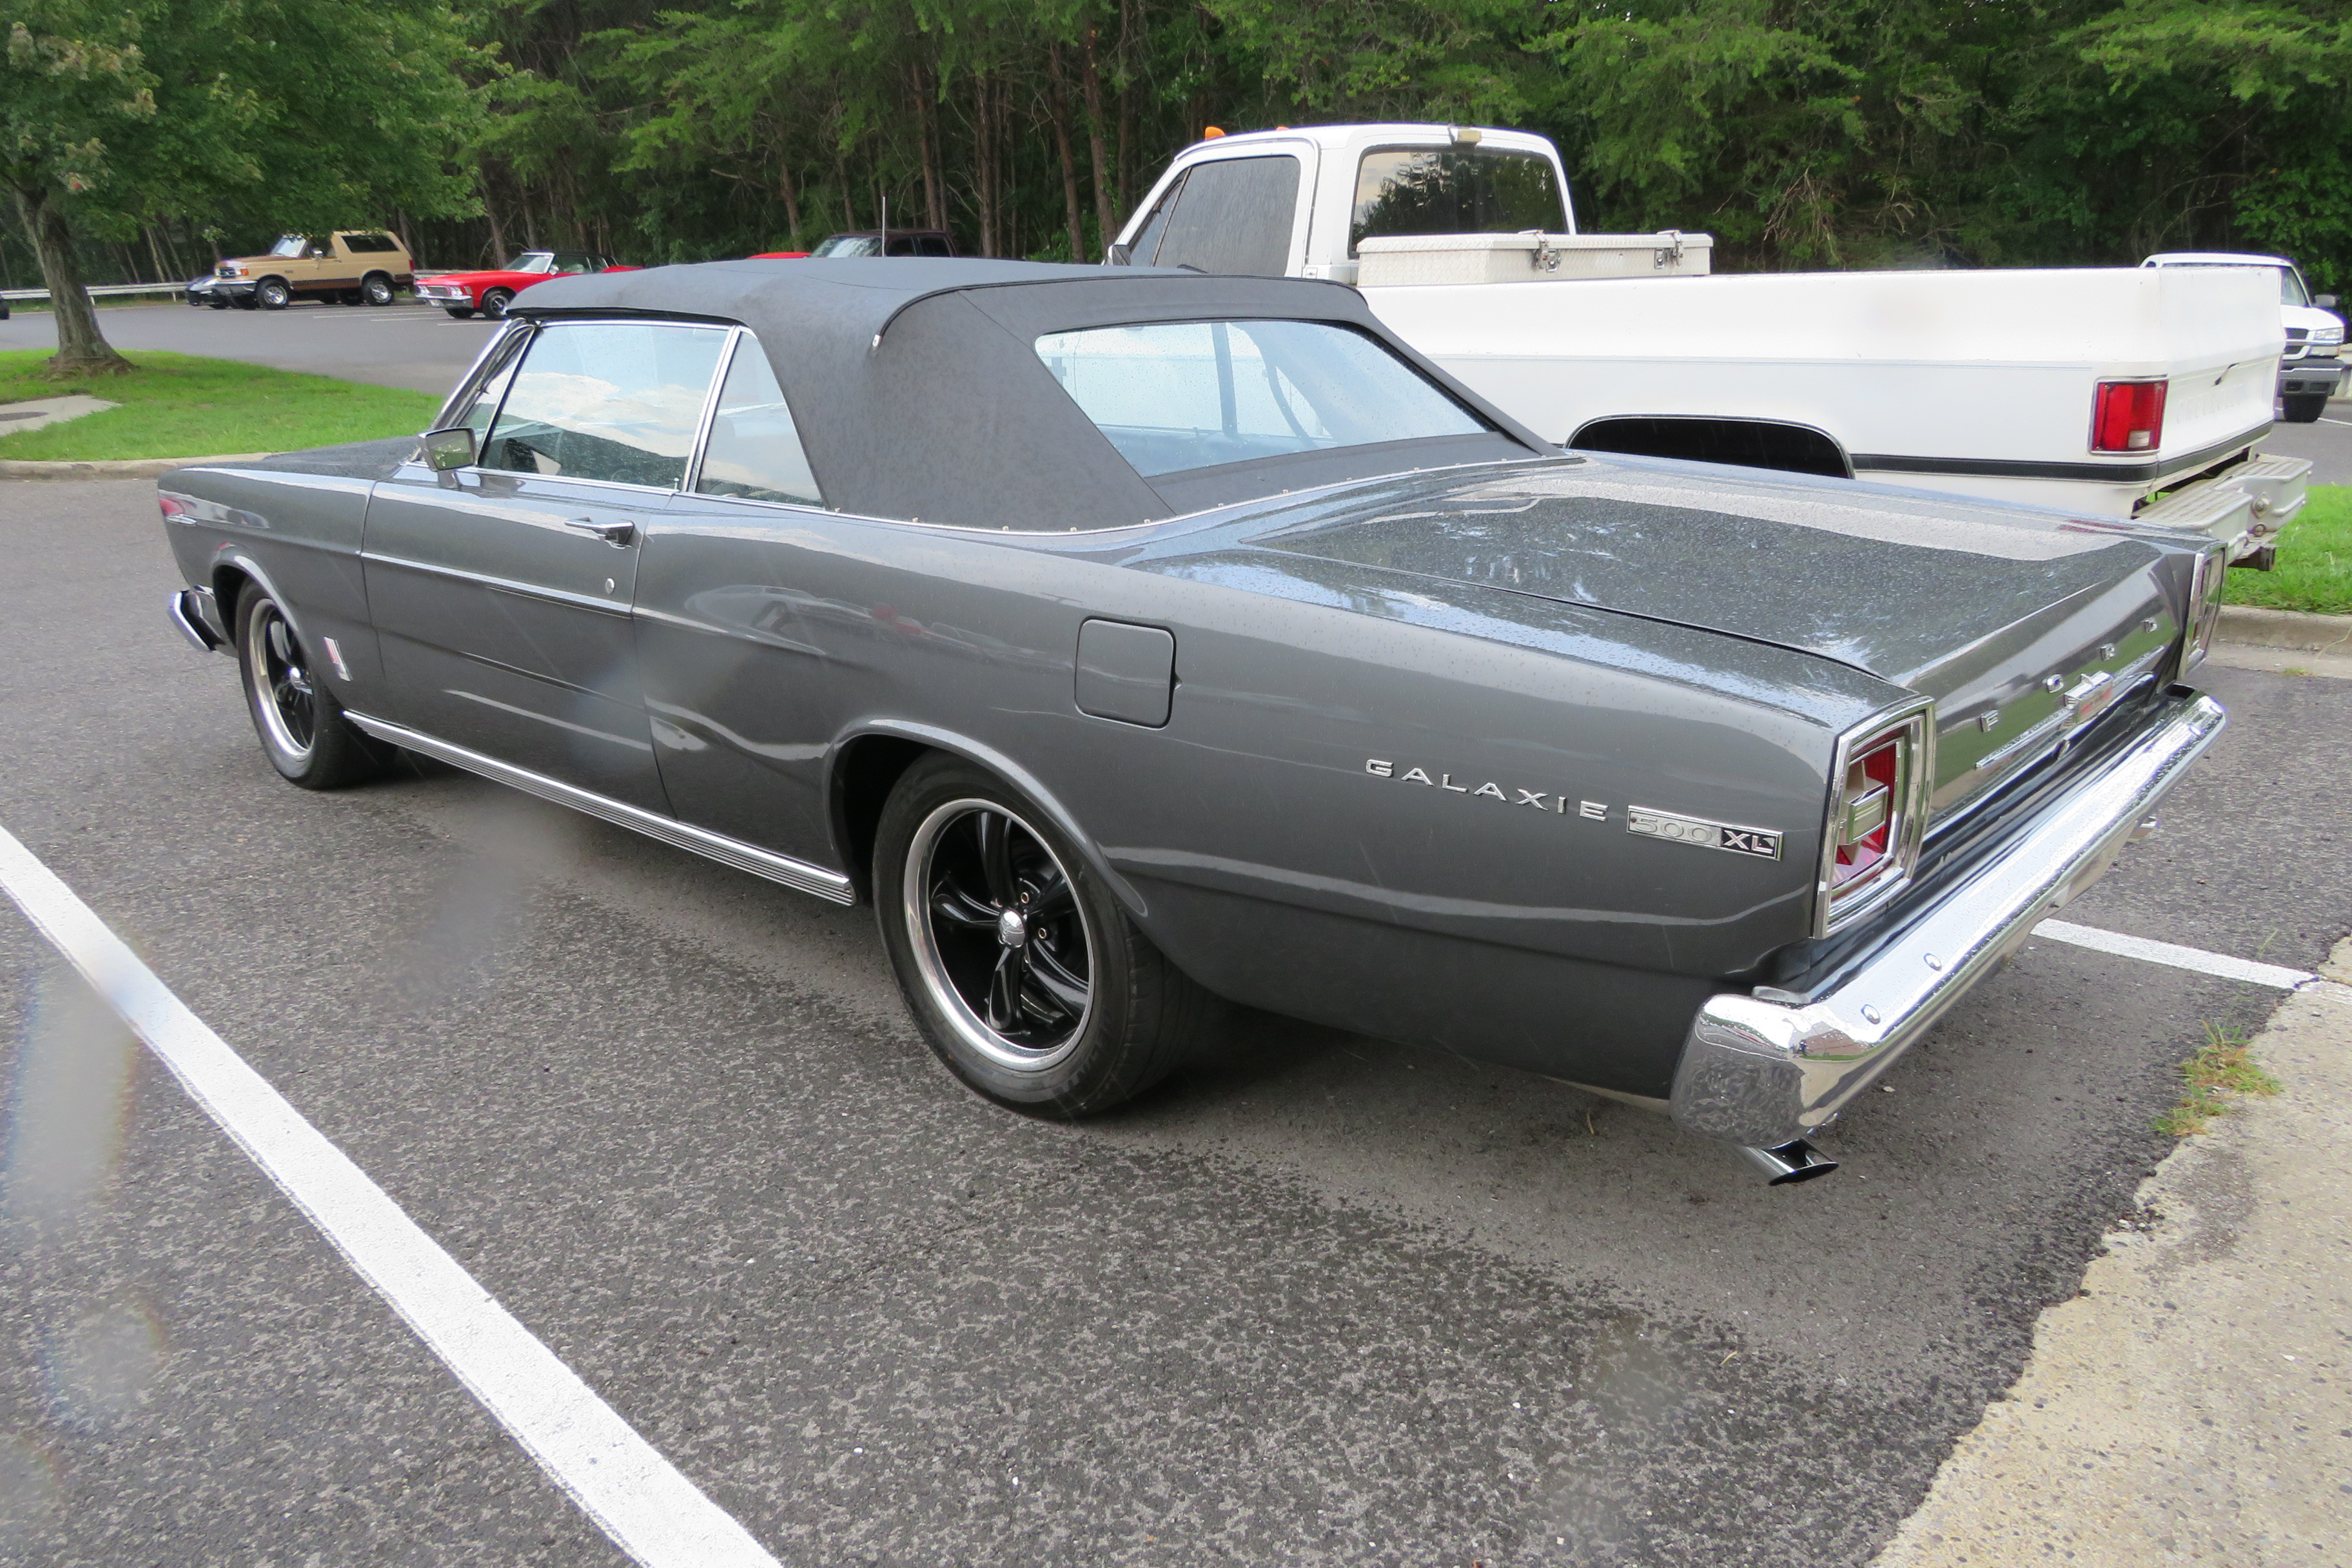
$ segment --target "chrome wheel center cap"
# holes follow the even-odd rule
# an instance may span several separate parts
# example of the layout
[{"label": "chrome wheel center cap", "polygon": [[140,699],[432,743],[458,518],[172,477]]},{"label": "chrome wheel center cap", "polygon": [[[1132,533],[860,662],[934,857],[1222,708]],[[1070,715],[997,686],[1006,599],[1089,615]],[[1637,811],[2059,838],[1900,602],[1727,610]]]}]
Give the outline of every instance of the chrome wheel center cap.
[{"label": "chrome wheel center cap", "polygon": [[1019,947],[1025,943],[1028,933],[1027,924],[1023,915],[1016,910],[1007,909],[1001,913],[997,924],[997,929],[1000,943],[1008,948]]}]

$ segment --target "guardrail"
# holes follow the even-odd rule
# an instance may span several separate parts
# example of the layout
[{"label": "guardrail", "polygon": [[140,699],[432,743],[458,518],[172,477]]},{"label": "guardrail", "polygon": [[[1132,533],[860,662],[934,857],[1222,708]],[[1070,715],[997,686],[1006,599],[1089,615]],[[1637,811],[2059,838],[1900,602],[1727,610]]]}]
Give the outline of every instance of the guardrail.
[{"label": "guardrail", "polygon": [[[185,292],[186,281],[171,282],[95,285],[87,289],[93,298],[159,293],[174,294]],[[47,301],[51,292],[46,289],[0,289],[0,298],[11,301]]]}]

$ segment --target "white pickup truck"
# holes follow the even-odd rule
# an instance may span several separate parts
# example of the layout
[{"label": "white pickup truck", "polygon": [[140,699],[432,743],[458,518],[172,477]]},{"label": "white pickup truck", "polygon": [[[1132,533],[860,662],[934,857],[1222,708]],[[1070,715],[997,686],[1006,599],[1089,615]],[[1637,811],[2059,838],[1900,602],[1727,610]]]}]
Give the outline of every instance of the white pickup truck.
[{"label": "white pickup truck", "polygon": [[1707,236],[1579,236],[1558,151],[1545,137],[1497,130],[1396,122],[1288,129],[1213,138],[1184,150],[1158,181],[1110,249],[1110,262],[1327,279],[1357,286],[1383,321],[1460,380],[1562,446],[1724,462],[1931,488],[2196,531],[2231,542],[2233,563],[2268,567],[2277,532],[2304,505],[2309,463],[2263,452],[2283,345],[2275,279],[2247,268],[2073,268],[1710,275]]}]

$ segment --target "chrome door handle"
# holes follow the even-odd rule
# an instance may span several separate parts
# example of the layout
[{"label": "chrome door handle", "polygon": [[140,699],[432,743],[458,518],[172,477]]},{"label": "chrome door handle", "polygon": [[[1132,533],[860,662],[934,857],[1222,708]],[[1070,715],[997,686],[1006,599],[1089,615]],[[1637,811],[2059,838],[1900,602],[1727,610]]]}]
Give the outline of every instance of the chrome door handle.
[{"label": "chrome door handle", "polygon": [[636,528],[634,522],[626,521],[604,521],[585,518],[567,520],[565,526],[594,534],[614,546],[627,546],[635,541]]}]

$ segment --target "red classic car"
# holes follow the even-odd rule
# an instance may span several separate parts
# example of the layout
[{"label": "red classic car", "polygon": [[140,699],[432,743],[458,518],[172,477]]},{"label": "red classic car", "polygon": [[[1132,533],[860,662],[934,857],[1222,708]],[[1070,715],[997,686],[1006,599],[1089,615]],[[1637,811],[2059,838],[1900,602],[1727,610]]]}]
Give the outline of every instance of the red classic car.
[{"label": "red classic car", "polygon": [[414,289],[418,300],[441,305],[452,318],[462,320],[472,318],[477,311],[492,320],[502,320],[515,294],[549,278],[600,272],[635,270],[593,253],[555,250],[529,250],[516,256],[505,268],[437,274],[418,278]]}]

